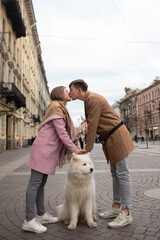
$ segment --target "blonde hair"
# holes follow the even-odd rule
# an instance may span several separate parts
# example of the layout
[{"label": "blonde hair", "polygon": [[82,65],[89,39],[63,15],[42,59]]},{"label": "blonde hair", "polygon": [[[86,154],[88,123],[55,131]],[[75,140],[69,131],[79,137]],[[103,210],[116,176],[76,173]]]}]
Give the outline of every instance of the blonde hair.
[{"label": "blonde hair", "polygon": [[55,87],[51,92],[50,97],[52,101],[57,100],[62,100],[63,102],[64,98],[64,91],[65,87],[63,86],[57,86],[59,87]]}]

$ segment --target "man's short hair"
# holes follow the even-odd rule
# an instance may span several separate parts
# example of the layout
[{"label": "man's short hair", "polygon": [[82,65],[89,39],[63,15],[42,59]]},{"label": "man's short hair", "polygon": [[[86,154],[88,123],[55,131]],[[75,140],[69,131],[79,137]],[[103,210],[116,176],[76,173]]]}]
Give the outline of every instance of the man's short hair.
[{"label": "man's short hair", "polygon": [[69,84],[69,88],[70,87],[73,85],[76,89],[81,88],[83,92],[86,92],[88,88],[88,86],[86,82],[82,79],[77,79],[73,81]]}]

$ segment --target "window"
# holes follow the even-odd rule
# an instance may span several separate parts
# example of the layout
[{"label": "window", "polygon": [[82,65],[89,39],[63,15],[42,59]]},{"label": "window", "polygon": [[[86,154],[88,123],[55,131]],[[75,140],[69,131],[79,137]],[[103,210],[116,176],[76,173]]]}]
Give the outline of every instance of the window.
[{"label": "window", "polygon": [[155,124],[155,117],[153,117],[153,124]]},{"label": "window", "polygon": [[155,109],[155,104],[152,104],[153,108],[153,112]]},{"label": "window", "polygon": [[16,86],[16,77],[14,75],[14,83]]},{"label": "window", "polygon": [[3,20],[2,33],[2,40],[5,40],[5,37],[6,25],[4,18]]},{"label": "window", "polygon": [[156,119],[158,119],[156,115],[155,120],[156,125],[158,122],[158,120]]},{"label": "window", "polygon": [[9,30],[8,43],[8,49],[11,50],[11,32]]},{"label": "window", "polygon": [[13,53],[13,57],[15,60],[16,56],[16,40],[14,40]]},{"label": "window", "polygon": [[6,69],[6,65],[4,61],[3,60],[2,67],[2,82],[5,82]]},{"label": "window", "polygon": [[16,121],[16,131],[17,129],[16,133],[17,137],[19,134],[18,129],[19,131],[18,124],[18,118]]},{"label": "window", "polygon": [[19,66],[19,49],[17,47],[17,63]]},{"label": "window", "polygon": [[4,135],[5,129],[5,118],[4,113],[1,117],[1,135],[5,136]]},{"label": "window", "polygon": [[149,104],[149,111],[151,111],[151,104]]},{"label": "window", "polygon": [[8,82],[11,83],[11,69],[9,69],[8,74]]}]

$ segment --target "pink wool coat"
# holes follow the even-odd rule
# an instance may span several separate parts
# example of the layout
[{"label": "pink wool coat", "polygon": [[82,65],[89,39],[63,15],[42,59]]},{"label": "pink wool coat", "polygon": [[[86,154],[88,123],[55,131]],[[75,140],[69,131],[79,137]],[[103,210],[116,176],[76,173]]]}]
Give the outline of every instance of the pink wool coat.
[{"label": "pink wool coat", "polygon": [[48,118],[47,118],[41,126],[38,135],[35,140],[32,146],[32,148],[29,160],[27,165],[34,170],[40,172],[44,174],[55,174],[57,164],[60,158],[64,158],[65,148],[66,146],[70,151],[72,154],[77,148],[73,142],[77,141],[76,140],[74,128],[72,121],[71,122],[71,135],[72,141],[70,138],[66,130],[66,123],[62,116],[61,116],[57,114],[53,114]]}]

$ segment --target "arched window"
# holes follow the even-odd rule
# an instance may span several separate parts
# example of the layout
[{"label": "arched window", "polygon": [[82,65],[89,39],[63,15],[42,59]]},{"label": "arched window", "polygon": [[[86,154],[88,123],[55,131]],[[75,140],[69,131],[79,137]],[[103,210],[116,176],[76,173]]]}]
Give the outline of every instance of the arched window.
[{"label": "arched window", "polygon": [[2,66],[2,82],[5,82],[6,70],[6,66],[5,61],[3,61]]}]

